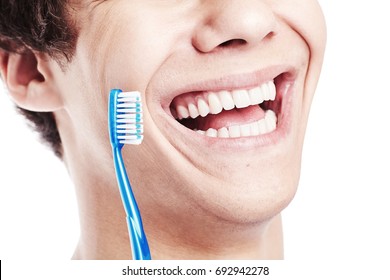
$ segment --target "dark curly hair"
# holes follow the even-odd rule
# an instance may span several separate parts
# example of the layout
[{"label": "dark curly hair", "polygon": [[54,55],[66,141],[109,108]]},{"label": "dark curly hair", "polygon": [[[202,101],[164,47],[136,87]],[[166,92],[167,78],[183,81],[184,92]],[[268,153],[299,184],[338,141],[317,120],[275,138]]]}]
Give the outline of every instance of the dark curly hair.
[{"label": "dark curly hair", "polygon": [[[58,62],[63,69],[65,64],[71,61],[74,52],[77,36],[76,26],[70,19],[68,0],[0,0],[0,48],[7,52],[18,53],[22,54],[28,50],[33,50],[46,53]],[[19,112],[26,117],[36,131],[40,134],[42,139],[51,146],[57,156],[62,157],[62,147],[61,140],[53,113],[49,112],[32,112],[18,107]]]}]

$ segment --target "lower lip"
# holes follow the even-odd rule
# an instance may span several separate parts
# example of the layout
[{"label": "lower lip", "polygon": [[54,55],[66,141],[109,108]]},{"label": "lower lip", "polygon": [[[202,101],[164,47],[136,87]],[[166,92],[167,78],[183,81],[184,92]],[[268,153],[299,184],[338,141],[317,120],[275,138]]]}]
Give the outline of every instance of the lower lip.
[{"label": "lower lip", "polygon": [[187,140],[188,138],[187,144],[189,145],[193,144],[201,146],[211,147],[215,150],[219,150],[223,152],[230,151],[240,151],[271,146],[275,145],[287,137],[291,129],[291,121],[294,81],[285,80],[277,85],[277,96],[282,96],[279,115],[278,113],[278,119],[277,128],[272,132],[267,134],[256,136],[232,138],[217,138],[205,136],[187,128],[179,123],[171,117],[169,117],[169,127],[174,128],[176,133],[184,134]]}]

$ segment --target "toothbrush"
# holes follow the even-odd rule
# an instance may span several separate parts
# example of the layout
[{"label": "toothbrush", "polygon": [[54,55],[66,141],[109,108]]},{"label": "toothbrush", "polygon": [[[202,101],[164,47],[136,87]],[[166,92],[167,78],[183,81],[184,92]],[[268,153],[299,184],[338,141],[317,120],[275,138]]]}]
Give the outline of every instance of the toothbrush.
[{"label": "toothbrush", "polygon": [[126,144],[140,145],[143,139],[142,109],[140,93],[135,91],[131,92],[123,92],[119,89],[110,90],[108,114],[108,122],[111,145],[112,145],[114,164],[119,188],[126,215],[131,248],[132,248],[132,255],[134,260],[151,260],[151,255],[146,236],[143,228],[141,216],[128,178],[121,151],[123,146]]}]

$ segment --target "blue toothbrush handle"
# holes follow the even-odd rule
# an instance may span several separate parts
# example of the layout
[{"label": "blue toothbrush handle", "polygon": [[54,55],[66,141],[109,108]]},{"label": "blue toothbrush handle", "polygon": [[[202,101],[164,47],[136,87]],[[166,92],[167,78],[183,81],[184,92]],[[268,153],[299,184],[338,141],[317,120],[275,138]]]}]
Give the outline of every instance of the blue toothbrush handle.
[{"label": "blue toothbrush handle", "polygon": [[129,181],[123,160],[120,147],[114,147],[113,150],[114,160],[114,164],[117,176],[118,184],[124,208],[126,212],[129,235],[132,251],[132,255],[134,260],[151,260],[151,256],[150,251],[145,233],[143,227],[141,216]]},{"label": "blue toothbrush handle", "polygon": [[[133,258],[135,260],[151,260],[151,256],[146,236],[143,230],[140,226],[142,227],[142,221],[140,220],[138,221],[129,216],[127,216],[127,220],[129,232],[129,236],[131,241],[131,245]],[[140,224],[141,221],[141,226]]]}]

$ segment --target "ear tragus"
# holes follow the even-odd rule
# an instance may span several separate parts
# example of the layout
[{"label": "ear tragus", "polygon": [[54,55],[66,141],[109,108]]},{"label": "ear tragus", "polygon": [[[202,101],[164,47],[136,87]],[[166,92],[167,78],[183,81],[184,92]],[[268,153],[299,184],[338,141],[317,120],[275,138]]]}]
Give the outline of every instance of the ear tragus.
[{"label": "ear tragus", "polygon": [[55,111],[62,107],[62,99],[59,93],[56,89],[55,82],[51,74],[51,69],[49,63],[49,58],[42,54],[28,50],[22,53],[14,53],[0,52],[1,60],[0,69],[1,73],[12,98],[19,107],[32,111],[45,112]]}]

